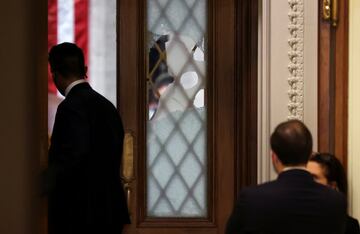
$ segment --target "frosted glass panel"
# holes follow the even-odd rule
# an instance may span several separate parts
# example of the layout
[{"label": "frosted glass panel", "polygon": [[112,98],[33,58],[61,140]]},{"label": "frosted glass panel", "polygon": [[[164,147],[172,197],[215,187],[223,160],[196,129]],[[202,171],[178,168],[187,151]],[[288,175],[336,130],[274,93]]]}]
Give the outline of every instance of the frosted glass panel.
[{"label": "frosted glass panel", "polygon": [[147,5],[147,48],[148,52],[147,95],[148,99],[147,142],[147,215],[151,217],[207,217],[207,183],[206,121],[205,90],[206,78],[206,25],[207,19],[206,8],[207,0],[148,0]]}]

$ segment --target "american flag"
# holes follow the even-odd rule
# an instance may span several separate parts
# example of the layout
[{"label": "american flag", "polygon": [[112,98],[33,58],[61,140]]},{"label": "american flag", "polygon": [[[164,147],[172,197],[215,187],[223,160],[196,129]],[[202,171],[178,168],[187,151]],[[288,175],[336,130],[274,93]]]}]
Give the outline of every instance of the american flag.
[{"label": "american flag", "polygon": [[[116,0],[48,0],[48,49],[57,44],[64,42],[69,42],[76,43],[84,52],[85,58],[85,62],[88,68],[87,76],[88,80],[92,87],[111,101],[116,105],[116,10]],[[52,131],[53,120],[58,104],[63,99],[57,91],[52,79],[49,67],[48,72],[48,87],[49,113],[48,118],[50,134]]]},{"label": "american flag", "polygon": [[[71,42],[76,43],[79,47],[83,49],[85,57],[85,63],[88,64],[88,59],[89,45],[88,41],[89,35],[89,29],[88,25],[89,17],[89,0],[48,0],[48,50],[54,45],[64,42]],[[48,86],[49,92],[56,93],[56,88],[52,80],[51,76],[49,71]]]}]

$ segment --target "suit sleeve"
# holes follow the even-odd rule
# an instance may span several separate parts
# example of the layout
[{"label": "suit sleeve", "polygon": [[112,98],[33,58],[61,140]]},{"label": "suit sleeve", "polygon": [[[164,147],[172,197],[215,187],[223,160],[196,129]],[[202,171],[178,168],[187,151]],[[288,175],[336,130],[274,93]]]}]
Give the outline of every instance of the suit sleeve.
[{"label": "suit sleeve", "polygon": [[357,233],[360,234],[360,228],[358,220],[354,219],[354,230],[355,232],[353,233]]},{"label": "suit sleeve", "polygon": [[49,151],[49,166],[47,176],[46,188],[47,192],[51,191],[56,185],[59,180],[68,179],[72,177],[76,173],[80,171],[82,167],[86,166],[85,159],[89,155],[90,147],[90,123],[86,114],[79,110],[65,106],[60,105],[57,112],[55,120],[54,128]]}]

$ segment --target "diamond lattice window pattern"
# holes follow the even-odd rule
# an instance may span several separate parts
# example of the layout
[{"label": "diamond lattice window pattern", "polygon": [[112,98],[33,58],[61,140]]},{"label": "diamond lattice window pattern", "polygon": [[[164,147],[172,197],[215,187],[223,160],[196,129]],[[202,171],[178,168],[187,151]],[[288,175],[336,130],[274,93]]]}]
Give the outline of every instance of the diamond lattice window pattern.
[{"label": "diamond lattice window pattern", "polygon": [[148,56],[148,72],[147,76],[148,86],[147,159],[147,214],[151,217],[207,217],[207,194],[206,124],[205,88],[206,78],[206,23],[207,19],[206,12],[207,0],[148,0],[147,4]]}]

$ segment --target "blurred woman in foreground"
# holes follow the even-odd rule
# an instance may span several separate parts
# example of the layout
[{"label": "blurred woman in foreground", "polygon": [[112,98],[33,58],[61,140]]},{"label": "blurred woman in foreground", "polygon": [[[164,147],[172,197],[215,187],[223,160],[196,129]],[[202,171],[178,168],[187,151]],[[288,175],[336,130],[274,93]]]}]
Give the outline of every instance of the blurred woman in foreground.
[{"label": "blurred woman in foreground", "polygon": [[[326,153],[318,153],[311,157],[307,165],[307,170],[314,176],[314,180],[319,183],[323,184],[332,188],[344,194],[345,197],[347,197],[347,181],[344,168],[338,159],[334,155]],[[358,220],[355,219],[349,216],[347,216],[346,230],[345,234],[360,234],[360,230]]]}]

